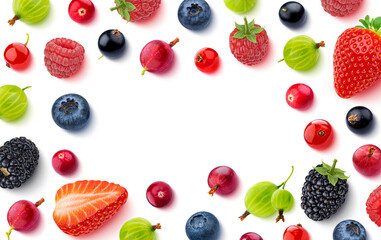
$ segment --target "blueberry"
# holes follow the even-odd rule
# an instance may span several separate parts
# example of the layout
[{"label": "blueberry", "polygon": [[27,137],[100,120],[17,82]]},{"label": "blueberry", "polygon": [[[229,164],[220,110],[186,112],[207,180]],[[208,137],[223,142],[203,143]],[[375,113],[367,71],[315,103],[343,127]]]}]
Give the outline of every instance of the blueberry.
[{"label": "blueberry", "polygon": [[205,0],[184,0],[179,7],[178,12],[178,18],[181,24],[186,28],[190,30],[201,30],[206,28],[209,24],[211,20],[211,12],[210,8],[208,4]]},{"label": "blueberry", "polygon": [[279,16],[282,23],[286,26],[292,28],[298,28],[302,26],[305,23],[306,19],[306,13],[304,7],[300,3],[293,1],[292,1],[284,3],[279,10]]},{"label": "blueberry", "polygon": [[90,110],[89,105],[85,98],[77,94],[67,94],[58,98],[54,103],[52,107],[52,115],[53,119],[58,126],[64,129],[69,130],[78,130],[84,127],[88,122],[90,114]]},{"label": "blueberry", "polygon": [[349,110],[346,116],[346,123],[350,130],[356,133],[362,133],[367,130],[371,124],[373,119],[373,115],[371,111],[367,108],[362,106],[356,106]]},{"label": "blueberry", "polygon": [[98,47],[102,54],[107,57],[112,58],[117,58],[121,56],[124,52],[126,47],[126,43],[124,35],[119,30],[115,29],[111,30],[108,30],[103,32],[100,36],[98,40]]},{"label": "blueberry", "polygon": [[367,240],[365,228],[358,222],[354,220],[345,220],[341,222],[335,227],[335,228],[333,232],[333,240]]},{"label": "blueberry", "polygon": [[218,238],[220,229],[219,222],[216,217],[212,214],[208,212],[198,212],[194,214],[188,219],[188,220],[186,224],[186,233],[189,239],[192,240],[215,240]]}]

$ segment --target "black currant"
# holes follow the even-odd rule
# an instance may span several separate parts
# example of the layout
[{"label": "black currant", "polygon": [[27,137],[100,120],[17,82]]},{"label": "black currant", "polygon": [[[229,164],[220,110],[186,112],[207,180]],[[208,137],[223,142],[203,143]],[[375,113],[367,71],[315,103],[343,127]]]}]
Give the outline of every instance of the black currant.
[{"label": "black currant", "polygon": [[370,126],[373,119],[373,115],[371,111],[367,108],[362,106],[356,106],[349,110],[346,116],[346,121],[348,128],[354,132],[359,133],[360,133],[365,130]]},{"label": "black currant", "polygon": [[117,58],[121,56],[124,52],[126,47],[126,43],[124,35],[119,30],[115,29],[111,30],[108,30],[102,33],[99,38],[98,41],[98,47],[102,54],[107,57],[112,58]]},{"label": "black currant", "polygon": [[294,1],[284,3],[279,10],[279,16],[282,23],[288,27],[293,28],[298,28],[302,26],[305,23],[306,19],[306,12],[303,6],[299,3]]}]

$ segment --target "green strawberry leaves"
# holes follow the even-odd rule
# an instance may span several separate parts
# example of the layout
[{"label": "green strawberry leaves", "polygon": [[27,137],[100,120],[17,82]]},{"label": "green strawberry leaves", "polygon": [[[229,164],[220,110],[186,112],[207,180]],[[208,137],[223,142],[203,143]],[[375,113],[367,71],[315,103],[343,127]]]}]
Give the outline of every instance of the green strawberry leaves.
[{"label": "green strawberry leaves", "polygon": [[314,168],[318,173],[322,175],[327,176],[329,182],[330,182],[334,187],[339,179],[345,180],[349,178],[349,176],[344,175],[345,171],[341,170],[342,169],[335,168],[337,161],[336,159],[335,159],[332,166],[329,165],[323,162],[321,167],[314,167]]},{"label": "green strawberry leaves", "polygon": [[379,35],[381,36],[381,17],[378,17],[374,19],[370,19],[369,15],[365,15],[367,16],[363,19],[360,19],[359,22],[363,25],[359,25],[355,27],[358,28],[363,28],[371,30],[375,32]]},{"label": "green strawberry leaves", "polygon": [[265,29],[255,26],[254,20],[252,20],[249,24],[246,17],[244,17],[244,25],[242,25],[235,23],[235,27],[239,30],[233,35],[233,38],[239,39],[243,39],[245,38],[249,41],[255,43],[257,43],[256,38],[256,34],[262,33],[261,32]]},{"label": "green strawberry leaves", "polygon": [[121,17],[126,19],[128,23],[130,20],[130,12],[136,9],[136,8],[132,3],[125,0],[115,0],[116,6],[112,8],[109,9],[112,11],[118,9],[121,16]]}]

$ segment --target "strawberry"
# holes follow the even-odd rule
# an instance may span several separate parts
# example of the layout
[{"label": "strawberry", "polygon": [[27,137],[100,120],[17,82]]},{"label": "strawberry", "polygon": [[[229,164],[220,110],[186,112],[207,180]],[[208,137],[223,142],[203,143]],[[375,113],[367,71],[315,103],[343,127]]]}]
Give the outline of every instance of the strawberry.
[{"label": "strawberry", "polygon": [[335,46],[333,66],[334,64],[334,86],[337,94],[343,98],[348,98],[370,87],[381,78],[381,73],[380,69],[381,63],[381,39],[379,30],[381,26],[381,17],[370,20],[369,16],[365,16],[365,20],[361,19],[360,22],[365,26],[357,26],[346,30],[339,36]]},{"label": "strawberry", "polygon": [[244,64],[250,65],[254,65],[262,61],[266,55],[268,51],[269,45],[269,40],[266,31],[261,26],[254,23],[254,19],[249,24],[245,16],[244,20],[245,24],[243,25],[235,24],[236,28],[231,32],[229,39],[229,43],[231,51],[235,58],[239,61]]},{"label": "strawberry", "polygon": [[159,7],[161,3],[161,0],[115,0],[116,6],[110,9],[112,11],[117,10],[123,19],[125,19],[128,23],[129,21],[134,22],[142,22],[151,17],[154,13]]},{"label": "strawberry", "polygon": [[128,193],[126,189],[117,184],[111,183],[104,181],[78,181],[74,183],[66,184],[57,191],[55,198],[56,205],[53,214],[54,221],[61,230],[67,234],[75,236],[89,233],[99,228],[113,216],[127,201]]},{"label": "strawberry", "polygon": [[325,11],[331,15],[341,17],[346,16],[356,11],[362,2],[362,0],[321,0],[321,3]]},{"label": "strawberry", "polygon": [[366,210],[371,220],[376,223],[380,228],[381,226],[381,186],[380,186],[377,188],[370,194],[366,203]]}]

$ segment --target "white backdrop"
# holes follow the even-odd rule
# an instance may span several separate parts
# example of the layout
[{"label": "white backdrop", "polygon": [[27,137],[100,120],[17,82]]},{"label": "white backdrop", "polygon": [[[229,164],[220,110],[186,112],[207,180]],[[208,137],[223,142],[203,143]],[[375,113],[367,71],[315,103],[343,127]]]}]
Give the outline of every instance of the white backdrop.
[{"label": "white backdrop", "polygon": [[[11,0],[0,2],[1,52],[12,42],[26,42],[26,32],[30,34],[29,48],[34,61],[27,71],[17,73],[0,63],[0,85],[13,84],[23,87],[33,86],[26,91],[29,102],[28,111],[22,119],[11,123],[0,121],[0,144],[14,137],[25,136],[35,142],[41,153],[38,167],[32,178],[18,190],[0,189],[0,237],[4,239],[8,226],[6,214],[11,204],[21,199],[36,201],[43,197],[47,200],[40,206],[41,220],[39,227],[30,233],[12,232],[12,239],[75,239],[59,231],[52,218],[55,192],[64,184],[84,179],[105,180],[118,183],[127,188],[129,195],[127,203],[115,217],[96,232],[76,239],[118,239],[120,226],[132,217],[143,217],[155,224],[160,222],[164,228],[157,232],[159,239],[186,239],[185,223],[193,213],[203,210],[213,213],[220,221],[222,232],[221,240],[235,240],[248,231],[258,232],[264,239],[281,239],[286,226],[300,223],[309,231],[313,240],[331,239],[334,226],[340,221],[351,218],[359,221],[366,227],[370,240],[380,239],[380,230],[368,217],[364,207],[367,197],[381,182],[381,177],[365,178],[356,172],[352,164],[352,154],[359,146],[370,143],[380,145],[380,84],[365,93],[347,100],[338,97],[333,89],[332,64],[333,49],[337,38],[345,29],[357,25],[357,20],[368,14],[372,17],[378,17],[381,4],[378,0],[365,0],[360,10],[348,18],[335,18],[324,12],[319,1],[301,0],[308,13],[307,24],[300,30],[291,30],[282,25],[278,17],[278,11],[284,0],[258,0],[255,9],[245,16],[266,28],[271,43],[269,55],[263,63],[251,68],[238,62],[229,51],[228,38],[234,27],[234,22],[243,23],[243,15],[235,14],[225,7],[223,0],[208,0],[214,16],[211,24],[204,32],[192,32],[182,27],[177,18],[177,10],[181,0],[163,0],[160,9],[152,20],[144,24],[126,23],[117,13],[108,11],[114,5],[113,1],[93,0],[96,7],[96,19],[89,25],[80,25],[70,19],[67,12],[69,0],[60,1],[52,0],[50,15],[44,23],[34,26],[18,22],[13,27],[7,25],[7,20],[13,17]],[[300,207],[301,188],[308,171],[323,160],[331,164],[334,158],[338,158],[338,166],[352,176],[349,180],[350,190],[344,205],[337,214],[322,222],[315,222],[306,217]],[[293,164],[296,170],[286,187],[295,197],[295,207],[285,215],[287,222],[275,224],[273,217],[264,220],[250,215],[243,223],[237,218],[246,210],[243,201],[247,190],[257,182],[266,180],[279,184],[287,178]],[[66,37],[77,41],[83,45],[86,51],[84,64],[80,73],[69,79],[63,80],[51,76],[44,67],[43,52],[46,43],[55,37]],[[76,134],[60,129],[52,120],[51,107],[56,98],[70,92],[80,94],[88,100],[91,108],[91,123],[82,131]],[[302,34],[309,35],[318,42],[324,40],[327,46],[322,49],[318,66],[309,72],[301,73],[288,68],[285,63],[276,63],[281,58],[284,45],[290,38]],[[144,45],[155,38],[169,42],[177,37],[181,40],[175,47],[176,63],[171,71],[163,75],[146,74],[142,76],[139,55]],[[240,187],[231,197],[208,196],[207,175],[218,165],[228,165],[236,171],[240,180]],[[98,37],[104,30],[116,28],[123,32],[128,42],[127,54],[120,60],[98,59],[101,55],[97,46]],[[320,118],[329,121],[334,129],[334,142],[330,148],[320,151],[310,148],[303,139],[304,128],[310,121]],[[353,134],[344,123],[347,110],[357,105],[363,105],[372,110],[375,118],[375,128],[370,134],[363,136]],[[286,105],[285,94],[289,86],[298,82],[308,84],[315,93],[314,103],[308,111],[297,111]],[[175,201],[167,209],[156,209],[147,202],[145,194],[148,185],[159,180],[167,182],[175,190]],[[67,177],[59,176],[51,167],[51,157],[59,149],[71,149],[80,159],[80,168],[74,175]],[[193,62],[194,54],[202,47],[212,47],[220,54],[221,66],[217,74],[207,75],[197,70]]]}]

